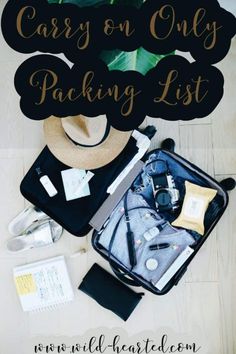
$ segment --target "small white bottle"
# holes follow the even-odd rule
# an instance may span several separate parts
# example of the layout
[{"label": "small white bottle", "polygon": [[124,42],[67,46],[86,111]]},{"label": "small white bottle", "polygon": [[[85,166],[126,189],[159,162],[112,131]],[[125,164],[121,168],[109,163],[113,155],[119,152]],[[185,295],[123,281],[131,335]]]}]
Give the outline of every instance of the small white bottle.
[{"label": "small white bottle", "polygon": [[51,181],[48,176],[43,174],[40,168],[39,167],[35,169],[39,177],[39,180],[42,185],[50,197],[54,197],[58,192]]}]

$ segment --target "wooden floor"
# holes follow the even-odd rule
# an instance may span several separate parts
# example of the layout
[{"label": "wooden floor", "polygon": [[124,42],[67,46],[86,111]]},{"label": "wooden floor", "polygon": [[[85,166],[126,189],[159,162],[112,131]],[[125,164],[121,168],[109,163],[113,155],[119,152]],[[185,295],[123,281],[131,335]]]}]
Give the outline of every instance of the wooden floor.
[{"label": "wooden floor", "polygon": [[[110,312],[105,310],[76,289],[84,274],[95,261],[108,269],[107,265],[93,250],[90,244],[90,236],[79,239],[65,232],[61,240],[55,246],[15,255],[8,254],[5,244],[9,236],[6,226],[12,218],[27,205],[19,191],[19,183],[44,145],[41,123],[27,120],[20,111],[18,97],[13,87],[14,71],[26,57],[13,51],[0,39],[0,85],[1,89],[0,102],[1,119],[0,160],[0,186],[1,190],[0,225],[0,354],[27,354],[21,343],[33,340],[36,344],[38,336],[72,336],[81,335],[89,329],[102,327],[109,328],[123,328],[130,336],[145,331],[175,333],[182,340],[189,337],[203,347],[200,354],[236,354],[236,191],[230,192],[230,204],[218,226],[192,263],[180,284],[164,297],[157,297],[148,293],[126,324],[121,321]],[[207,118],[186,123],[180,122],[172,123],[157,119],[146,118],[146,124],[155,124],[159,132],[152,144],[152,148],[158,147],[163,138],[172,137],[177,143],[176,151],[220,180],[228,176],[236,177],[236,73],[235,69],[236,57],[236,41],[234,41],[230,54],[218,65],[225,77],[225,95],[218,108]],[[66,255],[76,295],[74,302],[51,313],[46,312],[34,315],[22,313],[15,290],[12,277],[13,266],[61,254]],[[87,253],[77,258],[69,257],[81,247],[86,247]]]}]

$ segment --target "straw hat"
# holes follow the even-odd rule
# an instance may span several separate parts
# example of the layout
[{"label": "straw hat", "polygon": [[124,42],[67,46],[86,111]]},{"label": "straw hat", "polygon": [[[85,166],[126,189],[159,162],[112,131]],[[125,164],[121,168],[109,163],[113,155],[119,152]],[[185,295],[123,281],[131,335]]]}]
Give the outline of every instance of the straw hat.
[{"label": "straw hat", "polygon": [[60,118],[52,116],[44,121],[44,133],[48,147],[54,156],[63,163],[74,168],[89,169],[95,169],[103,166],[109,163],[119,155],[128,142],[132,132],[127,132],[119,131],[110,126],[105,115],[90,118],[80,115],[78,116],[72,116],[60,119]]}]

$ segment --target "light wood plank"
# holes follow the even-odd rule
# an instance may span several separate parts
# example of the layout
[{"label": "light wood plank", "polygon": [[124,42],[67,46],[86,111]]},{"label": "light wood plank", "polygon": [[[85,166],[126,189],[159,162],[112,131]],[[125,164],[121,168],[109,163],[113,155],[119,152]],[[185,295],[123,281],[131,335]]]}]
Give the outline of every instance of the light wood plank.
[{"label": "light wood plank", "polygon": [[186,322],[185,324],[187,314],[186,300],[185,293],[186,295],[186,285],[183,280],[179,282],[178,286],[174,286],[170,292],[166,295],[162,296],[155,296],[153,299],[153,308],[155,309],[154,313],[155,319],[155,330],[159,331],[164,328],[170,329],[175,333],[179,334],[185,332],[186,328]]},{"label": "light wood plank", "polygon": [[209,354],[222,353],[221,349],[222,347],[220,316],[220,306],[218,292],[218,283],[212,283],[208,282],[204,283],[185,283],[183,278],[178,285],[168,294],[163,297],[158,297],[154,298],[154,305],[156,320],[156,328],[158,332],[163,332],[163,329],[167,328],[166,333],[175,333],[180,340],[186,341],[187,338],[191,338],[197,345],[202,347],[201,352],[205,354]]},{"label": "light wood plank", "polygon": [[147,125],[153,125],[156,127],[157,131],[156,135],[154,137],[151,142],[151,145],[150,150],[154,149],[159,148],[163,140],[167,138],[171,138],[175,140],[176,144],[176,150],[178,153],[179,147],[179,123],[177,122],[166,121],[162,119],[148,117],[147,120]]},{"label": "light wood plank", "polygon": [[13,267],[25,262],[25,257],[22,255],[17,257],[9,255],[5,252],[4,256],[0,255],[0,260],[1,277],[0,286],[0,311],[1,315],[0,338],[0,354],[4,353],[9,354],[15,351],[17,347],[17,342],[20,342],[21,338],[28,338],[29,328],[28,316],[23,312],[16,291],[13,279],[13,272],[12,274]]},{"label": "light wood plank", "polygon": [[[6,42],[3,36],[2,31],[0,31],[0,47],[1,49],[0,62],[2,62],[5,64],[10,61],[19,61],[22,59],[23,55],[23,54],[17,52],[12,49]],[[7,0],[1,0],[0,3],[0,14],[2,15],[3,10],[7,2]]]},{"label": "light wood plank", "polygon": [[208,126],[189,125],[191,126],[180,126],[180,149],[181,155],[204,170],[206,172],[212,175],[213,173],[213,165],[214,161],[213,159],[212,140],[211,127],[207,125]]},{"label": "light wood plank", "polygon": [[0,151],[0,157],[22,157],[23,139],[23,123],[24,117],[20,109],[19,104],[19,97],[14,88],[14,75],[16,70],[18,66],[18,62],[6,62],[0,65],[0,85],[3,90],[0,96],[1,118],[1,128]]},{"label": "light wood plank", "polygon": [[213,137],[214,150],[215,170],[215,174],[228,174],[232,173],[236,174],[236,156],[235,152],[236,148],[236,107],[235,103],[236,91],[236,73],[235,69],[236,55],[236,39],[234,38],[230,52],[224,60],[217,65],[224,75],[225,81],[225,88],[224,97],[214,112],[214,117],[212,121]]},{"label": "light wood plank", "polygon": [[[222,329],[221,335],[223,340],[223,345],[222,354],[232,354],[236,352],[236,301],[235,303],[236,295],[236,258],[235,254],[236,246],[236,239],[235,235],[236,225],[236,215],[235,211],[236,199],[236,190],[229,193],[229,205],[217,227],[218,262],[219,276],[219,288],[220,306]],[[236,179],[236,175],[232,177]]]},{"label": "light wood plank", "polygon": [[40,153],[45,146],[45,141],[43,133],[43,122],[41,121],[34,121],[27,118],[24,118],[24,126],[23,124],[24,130],[23,134],[24,136],[24,173],[26,174]]},{"label": "light wood plank", "polygon": [[5,254],[6,250],[6,246],[5,243],[10,236],[7,227],[9,222],[23,209],[24,203],[23,199],[20,194],[19,187],[20,182],[23,176],[23,163],[22,159],[0,159],[0,184],[2,191],[2,201],[0,206],[1,220],[0,226],[1,240],[0,255],[1,253]]},{"label": "light wood plank", "polygon": [[[181,155],[207,172],[211,175],[213,174],[213,165],[214,161],[213,159],[212,142],[211,127],[208,125],[201,125],[199,126],[191,125],[180,127],[180,135]],[[216,243],[215,233],[213,232],[210,236],[188,268],[188,272],[186,274],[186,281],[190,282],[197,281],[215,281],[218,279],[217,270]]]},{"label": "light wood plank", "polygon": [[212,118],[210,114],[209,116],[202,118],[197,118],[187,121],[183,121],[183,120],[179,122],[180,126],[187,125],[192,125],[190,126],[199,125],[208,125],[212,123]]},{"label": "light wood plank", "polygon": [[[218,283],[190,283],[186,285],[186,290],[183,294],[183,300],[186,304],[186,315],[185,320],[186,332],[192,335],[197,343],[199,343],[202,348],[202,353],[209,354],[222,353],[221,319],[220,316],[220,303],[218,291]],[[231,352],[226,353],[231,354]]]}]

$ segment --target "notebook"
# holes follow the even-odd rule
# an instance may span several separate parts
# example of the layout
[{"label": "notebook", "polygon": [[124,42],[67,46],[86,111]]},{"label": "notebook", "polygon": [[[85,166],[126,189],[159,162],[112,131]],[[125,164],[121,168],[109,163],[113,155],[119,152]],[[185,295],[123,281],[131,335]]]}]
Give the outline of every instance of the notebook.
[{"label": "notebook", "polygon": [[38,311],[55,308],[59,305],[73,300],[74,296],[64,256],[59,256],[53,258],[21,266],[15,267],[13,272],[16,288],[22,307],[23,311]]}]

